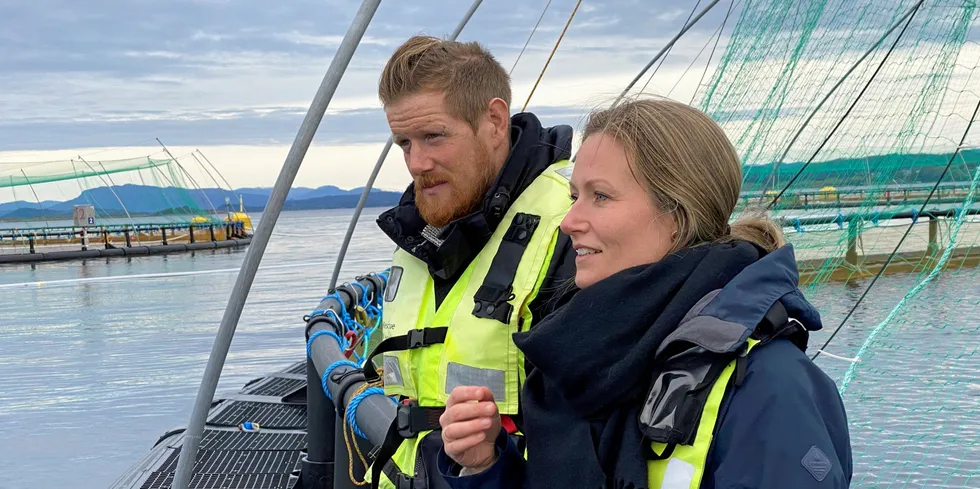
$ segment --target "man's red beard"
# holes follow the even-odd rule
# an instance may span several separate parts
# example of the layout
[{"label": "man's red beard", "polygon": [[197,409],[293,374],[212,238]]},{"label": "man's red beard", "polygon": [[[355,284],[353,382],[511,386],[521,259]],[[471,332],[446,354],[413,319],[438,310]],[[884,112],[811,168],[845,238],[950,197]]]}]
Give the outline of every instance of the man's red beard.
[{"label": "man's red beard", "polygon": [[[415,177],[414,184],[416,204],[423,219],[429,224],[436,227],[443,227],[455,220],[470,214],[480,206],[486,194],[496,177],[496,170],[492,164],[490,151],[487,149],[471,161],[459,167],[466,169],[450,174],[425,173]],[[447,192],[443,189],[437,197],[426,197],[423,188],[441,182],[449,187]]]}]

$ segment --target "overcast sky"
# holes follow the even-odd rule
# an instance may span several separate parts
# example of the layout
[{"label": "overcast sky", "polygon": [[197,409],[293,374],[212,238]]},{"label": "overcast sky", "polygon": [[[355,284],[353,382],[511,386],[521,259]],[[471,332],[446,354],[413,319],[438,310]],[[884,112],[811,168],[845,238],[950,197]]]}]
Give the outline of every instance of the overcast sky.
[{"label": "overcast sky", "polygon": [[[5,2],[0,11],[0,162],[47,160],[82,156],[107,159],[151,154],[160,150],[153,138],[160,138],[179,157],[199,147],[236,187],[272,185],[309,104],[360,2],[352,0],[293,0],[273,2],[257,0],[36,0]],[[528,107],[548,124],[567,123],[578,128],[589,109],[609,103],[682,25],[697,3],[699,9],[710,3],[684,0],[585,0]],[[377,78],[387,57],[401,41],[416,33],[448,36],[471,2],[460,0],[383,1],[333,100],[295,184],[300,187],[332,184],[349,188],[363,184],[389,132],[376,95]],[[488,46],[507,70],[512,67],[548,0],[486,0],[461,35],[462,40],[477,40]],[[711,40],[732,2],[724,0],[701,21],[669,55],[646,91],[689,101],[705,68]],[[575,0],[553,0],[513,74],[513,112],[519,111],[575,4]],[[399,155],[392,155],[378,181],[381,188],[402,189],[410,180]],[[733,19],[724,31],[714,61],[720,57],[735,23]],[[732,17],[738,19],[740,0]]]},{"label": "overcast sky", "polygon": [[[0,21],[0,142],[0,161],[26,161],[90,155],[94,158],[127,157],[156,151],[157,136],[179,155],[199,147],[235,186],[272,185],[308,106],[360,2],[339,0],[291,0],[283,3],[254,0],[89,1],[39,0],[4,5]],[[631,0],[584,1],[529,106],[550,124],[562,122],[578,125],[588,109],[608,102],[684,23],[696,2]],[[336,184],[345,187],[361,186],[389,133],[376,94],[376,81],[385,61],[399,43],[416,32],[446,37],[469,6],[468,0],[434,0],[398,2],[388,0],[381,5],[336,94],[296,185]],[[547,1],[487,0],[482,5],[460,37],[486,44],[508,70],[512,67]],[[515,111],[519,111],[576,1],[553,0],[513,74]],[[703,29],[695,29],[665,67],[683,69],[719,25],[727,9],[726,4],[704,19]],[[399,158],[391,158],[378,183],[383,188],[402,188],[409,180]],[[102,151],[102,147],[121,147],[128,150]],[[690,96],[689,86],[674,91]]]}]

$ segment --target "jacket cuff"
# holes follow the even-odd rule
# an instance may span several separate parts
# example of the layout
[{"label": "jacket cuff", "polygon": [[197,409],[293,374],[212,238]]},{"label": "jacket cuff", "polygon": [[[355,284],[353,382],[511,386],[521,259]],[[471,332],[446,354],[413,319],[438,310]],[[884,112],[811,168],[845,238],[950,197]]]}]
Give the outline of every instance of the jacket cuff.
[{"label": "jacket cuff", "polygon": [[495,447],[497,458],[496,462],[484,471],[473,475],[459,476],[462,467],[446,454],[444,448],[440,448],[437,465],[440,473],[452,489],[474,489],[484,487],[519,487],[519,482],[522,477],[524,461],[516,446],[506,431],[501,429],[495,441]]}]

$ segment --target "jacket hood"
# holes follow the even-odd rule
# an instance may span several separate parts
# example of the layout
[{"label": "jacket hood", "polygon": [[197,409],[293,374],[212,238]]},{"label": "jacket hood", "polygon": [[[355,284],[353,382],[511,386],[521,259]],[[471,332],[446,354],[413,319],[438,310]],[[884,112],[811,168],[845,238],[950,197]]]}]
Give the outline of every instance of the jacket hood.
[{"label": "jacket hood", "polygon": [[456,277],[486,244],[512,203],[532,181],[553,163],[571,157],[572,128],[566,125],[544,128],[536,116],[530,113],[518,113],[511,117],[511,147],[508,157],[496,179],[486,193],[482,205],[472,213],[448,224],[438,237],[444,242],[438,247],[421,236],[427,224],[422,218],[415,203],[414,185],[410,184],[402,196],[398,205],[380,215],[377,223],[396,245],[425,262],[433,276],[445,280]]},{"label": "jacket hood", "polygon": [[665,339],[658,349],[658,355],[677,342],[684,341],[696,344],[710,351],[721,353],[734,351],[752,335],[769,310],[778,300],[784,306],[789,317],[798,321],[810,332],[822,329],[820,314],[807,300],[798,287],[799,277],[794,250],[791,244],[786,244],[749,265],[724,287],[711,292],[699,301],[687,314],[673,333]]}]

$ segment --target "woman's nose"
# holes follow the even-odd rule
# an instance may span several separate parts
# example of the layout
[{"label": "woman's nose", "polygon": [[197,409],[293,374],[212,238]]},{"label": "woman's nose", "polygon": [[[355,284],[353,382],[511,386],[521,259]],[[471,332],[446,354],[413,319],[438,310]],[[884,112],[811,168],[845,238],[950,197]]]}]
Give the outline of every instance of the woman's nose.
[{"label": "woman's nose", "polygon": [[586,231],[588,227],[588,223],[582,214],[580,207],[576,202],[571,205],[569,210],[564,217],[560,225],[561,231],[567,235],[580,234]]}]

